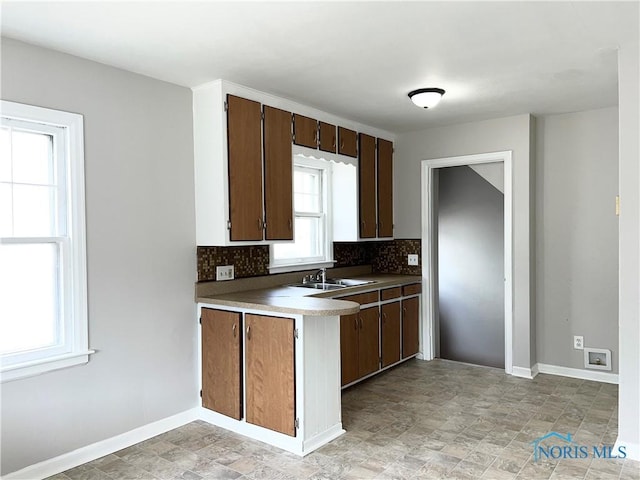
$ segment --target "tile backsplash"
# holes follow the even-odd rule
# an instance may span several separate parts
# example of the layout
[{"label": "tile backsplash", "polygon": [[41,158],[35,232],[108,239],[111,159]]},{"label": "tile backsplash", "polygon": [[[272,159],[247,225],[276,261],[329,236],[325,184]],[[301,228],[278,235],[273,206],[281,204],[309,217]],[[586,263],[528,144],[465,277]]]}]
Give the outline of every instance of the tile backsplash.
[{"label": "tile backsplash", "polygon": [[[336,262],[335,267],[347,267],[363,265],[371,265],[374,273],[390,273],[412,275],[421,275],[421,266],[407,266],[407,254],[421,254],[421,239],[397,239],[389,241],[361,242],[334,242],[334,258]],[[201,246],[197,247],[198,282],[215,281],[216,266],[227,265],[234,265],[236,278],[241,278],[268,275],[269,255],[269,247],[264,245],[253,246],[211,247]]]}]

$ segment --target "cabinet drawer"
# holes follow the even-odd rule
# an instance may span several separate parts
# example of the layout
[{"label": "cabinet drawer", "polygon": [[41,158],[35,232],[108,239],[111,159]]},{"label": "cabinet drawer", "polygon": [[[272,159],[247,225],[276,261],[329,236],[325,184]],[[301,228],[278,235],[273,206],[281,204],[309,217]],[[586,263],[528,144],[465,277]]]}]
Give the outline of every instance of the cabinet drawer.
[{"label": "cabinet drawer", "polygon": [[374,291],[370,292],[357,294],[339,298],[340,300],[351,301],[361,304],[361,305],[366,304],[378,302],[378,291]]},{"label": "cabinet drawer", "polygon": [[420,283],[416,283],[414,284],[406,285],[402,287],[402,292],[403,296],[407,296],[420,293],[421,291],[421,285]]},{"label": "cabinet drawer", "polygon": [[401,287],[392,287],[394,288],[389,288],[381,290],[380,295],[381,302],[382,301],[393,299],[401,296]]}]

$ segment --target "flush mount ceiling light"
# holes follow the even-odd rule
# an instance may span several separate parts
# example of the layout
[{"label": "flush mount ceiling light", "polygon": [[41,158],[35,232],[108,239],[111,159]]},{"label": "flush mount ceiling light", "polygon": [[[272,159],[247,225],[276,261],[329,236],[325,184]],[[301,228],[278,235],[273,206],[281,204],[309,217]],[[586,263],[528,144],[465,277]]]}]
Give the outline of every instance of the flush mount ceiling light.
[{"label": "flush mount ceiling light", "polygon": [[434,107],[438,104],[445,92],[445,90],[440,88],[423,88],[409,92],[408,95],[412,102],[419,107],[426,108],[430,108]]}]

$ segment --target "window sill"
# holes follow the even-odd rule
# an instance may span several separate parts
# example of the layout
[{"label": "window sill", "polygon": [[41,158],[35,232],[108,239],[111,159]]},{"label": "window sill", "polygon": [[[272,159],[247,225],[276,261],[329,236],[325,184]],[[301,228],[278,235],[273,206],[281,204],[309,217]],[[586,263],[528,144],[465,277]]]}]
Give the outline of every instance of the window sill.
[{"label": "window sill", "polygon": [[331,268],[335,265],[335,261],[323,261],[325,262],[305,263],[298,263],[290,265],[285,265],[269,266],[269,274],[292,272],[308,270],[324,268]]},{"label": "window sill", "polygon": [[94,349],[85,351],[77,352],[46,358],[9,366],[4,366],[0,368],[0,383],[4,383],[20,379],[39,375],[47,372],[82,364],[87,363],[91,354],[95,353]]}]

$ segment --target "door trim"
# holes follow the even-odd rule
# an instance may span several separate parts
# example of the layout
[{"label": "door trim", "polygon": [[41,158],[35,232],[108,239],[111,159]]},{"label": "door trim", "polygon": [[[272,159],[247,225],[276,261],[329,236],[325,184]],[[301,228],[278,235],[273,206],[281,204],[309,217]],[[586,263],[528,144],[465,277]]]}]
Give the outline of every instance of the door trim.
[{"label": "door trim", "polygon": [[424,288],[422,295],[422,312],[421,333],[422,357],[426,360],[433,360],[435,352],[435,337],[434,332],[436,311],[435,310],[437,271],[435,263],[435,248],[436,244],[433,239],[434,225],[433,179],[434,169],[445,167],[462,166],[485,163],[504,162],[504,238],[505,338],[505,373],[512,374],[513,368],[513,204],[512,151],[500,151],[488,153],[423,160],[421,164],[422,259],[422,273]]}]

